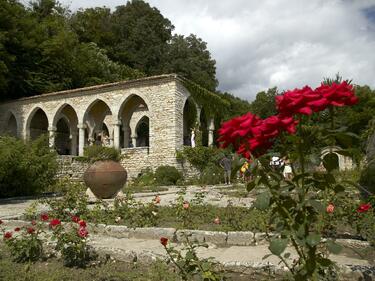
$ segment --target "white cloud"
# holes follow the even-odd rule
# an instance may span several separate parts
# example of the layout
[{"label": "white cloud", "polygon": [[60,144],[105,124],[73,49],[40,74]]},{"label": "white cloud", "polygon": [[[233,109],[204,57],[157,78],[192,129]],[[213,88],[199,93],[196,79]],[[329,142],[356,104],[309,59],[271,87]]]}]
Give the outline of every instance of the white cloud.
[{"label": "white cloud", "polygon": [[[352,78],[355,84],[367,84],[375,88],[375,23],[366,18],[363,9],[375,6],[375,0],[302,0],[265,0],[261,1],[251,0],[234,0],[230,1],[218,0],[148,0],[150,4],[158,8],[165,17],[169,18],[174,25],[176,33],[187,35],[196,34],[208,43],[208,47],[217,64],[217,74],[220,89],[250,100],[254,98],[257,92],[276,85],[280,90],[298,87],[308,84],[315,88],[324,77],[333,77],[338,71],[345,78]],[[82,1],[70,1],[73,10],[79,7],[105,6],[114,7],[125,3],[125,0],[86,0]],[[61,2],[69,4],[69,0]]]}]

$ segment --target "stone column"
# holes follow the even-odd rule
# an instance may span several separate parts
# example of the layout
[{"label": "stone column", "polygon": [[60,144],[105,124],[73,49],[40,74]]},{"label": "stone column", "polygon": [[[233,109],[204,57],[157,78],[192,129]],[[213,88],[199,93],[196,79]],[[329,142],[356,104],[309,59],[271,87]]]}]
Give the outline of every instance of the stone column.
[{"label": "stone column", "polygon": [[208,130],[208,146],[212,146],[214,143],[214,120],[212,117],[209,121]]},{"label": "stone column", "polygon": [[73,130],[71,133],[70,137],[71,139],[71,155],[77,155],[77,134],[76,130]]},{"label": "stone column", "polygon": [[83,156],[84,152],[85,136],[85,130],[86,126],[83,124],[78,124],[77,127],[79,130],[79,147],[78,152],[79,150],[79,156]]},{"label": "stone column", "polygon": [[50,148],[54,148],[55,146],[55,140],[56,132],[57,128],[53,126],[49,126],[51,127],[48,127],[49,137],[49,146]]},{"label": "stone column", "polygon": [[120,130],[121,122],[119,121],[115,122],[113,124],[114,133],[113,134],[114,141],[113,139],[114,148],[119,149],[120,149]]},{"label": "stone column", "polygon": [[124,141],[124,148],[128,148],[129,146],[129,141],[130,131],[128,127],[126,126],[123,127]]},{"label": "stone column", "polygon": [[137,140],[137,136],[138,135],[134,134],[131,136],[133,147],[134,147],[138,146],[136,144]]}]

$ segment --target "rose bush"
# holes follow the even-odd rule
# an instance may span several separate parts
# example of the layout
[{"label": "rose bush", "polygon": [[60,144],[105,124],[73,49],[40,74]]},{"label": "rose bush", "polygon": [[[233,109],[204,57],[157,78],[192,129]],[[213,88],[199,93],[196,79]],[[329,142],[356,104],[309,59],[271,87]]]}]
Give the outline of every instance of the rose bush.
[{"label": "rose bush", "polygon": [[[218,140],[223,148],[232,145],[238,153],[258,164],[253,170],[254,178],[247,186],[249,191],[256,187],[267,188],[257,196],[254,206],[260,210],[271,210],[271,221],[279,235],[271,238],[269,248],[272,254],[277,255],[289,270],[295,280],[322,280],[333,268],[333,263],[329,258],[328,252],[338,253],[342,247],[332,239],[322,240],[325,228],[323,217],[334,214],[335,208],[331,203],[336,196],[345,190],[345,184],[336,179],[332,172],[337,167],[331,157],[323,160],[324,172],[308,171],[306,167],[307,159],[320,157],[316,153],[320,149],[317,135],[321,141],[334,145],[337,139],[349,139],[355,137],[353,134],[345,132],[345,128],[336,128],[334,120],[336,106],[354,105],[358,100],[351,85],[345,81],[340,83],[323,84],[314,90],[307,86],[303,88],[285,92],[284,94],[276,97],[277,115],[262,119],[255,115],[250,113],[232,119],[224,123],[219,131],[220,136]],[[281,171],[273,169],[269,166],[271,156],[266,154],[271,147],[293,163],[292,167],[293,179],[285,179]],[[319,115],[323,110],[329,114],[331,120],[329,128],[323,125],[317,126]],[[286,252],[288,244],[292,246],[300,257],[294,261],[289,260],[290,253]],[[357,211],[365,211],[370,208],[366,205],[362,205]],[[347,150],[337,152],[346,154]]]}]

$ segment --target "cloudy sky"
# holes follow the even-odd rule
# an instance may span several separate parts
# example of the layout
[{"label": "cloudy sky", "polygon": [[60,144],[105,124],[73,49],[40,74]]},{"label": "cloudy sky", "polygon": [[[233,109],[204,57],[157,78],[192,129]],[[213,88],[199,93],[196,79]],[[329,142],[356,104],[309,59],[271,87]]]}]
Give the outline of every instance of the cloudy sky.
[{"label": "cloudy sky", "polygon": [[[324,77],[332,77],[339,72],[343,77],[352,79],[355,84],[367,84],[375,88],[375,0],[227,0],[147,0],[151,5],[156,7],[174,24],[176,33],[185,35],[196,34],[208,43],[208,48],[217,64],[217,75],[220,90],[229,92],[251,101],[259,91],[276,86],[281,90],[299,87],[307,84],[316,87]],[[63,4],[68,4],[73,11],[82,7],[105,6],[113,8],[126,2],[126,0],[60,0]]]}]

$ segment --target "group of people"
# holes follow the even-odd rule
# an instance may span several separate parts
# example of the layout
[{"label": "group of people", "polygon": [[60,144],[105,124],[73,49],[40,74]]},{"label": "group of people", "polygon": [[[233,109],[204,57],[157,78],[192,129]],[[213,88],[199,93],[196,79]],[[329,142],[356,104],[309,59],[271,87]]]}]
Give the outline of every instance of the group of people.
[{"label": "group of people", "polygon": [[[271,159],[269,164],[272,170],[277,171],[282,171],[284,178],[288,180],[291,180],[293,176],[292,166],[290,160],[287,158],[281,158],[277,156],[273,156]],[[224,182],[227,184],[231,184],[230,179],[231,181],[232,161],[232,156],[226,155],[220,160],[219,164],[224,170]],[[253,174],[252,170],[255,168],[256,164],[251,160],[249,160],[244,162],[244,163],[240,169],[240,175],[244,182],[253,180]]]}]

